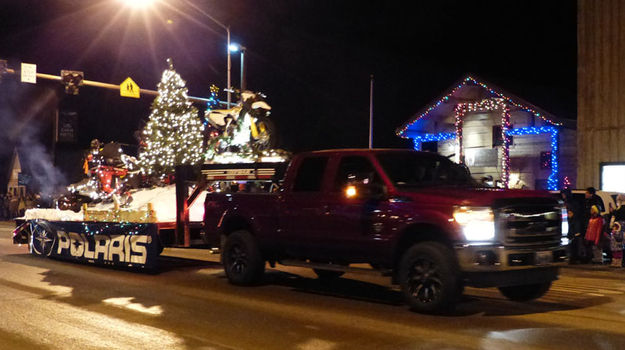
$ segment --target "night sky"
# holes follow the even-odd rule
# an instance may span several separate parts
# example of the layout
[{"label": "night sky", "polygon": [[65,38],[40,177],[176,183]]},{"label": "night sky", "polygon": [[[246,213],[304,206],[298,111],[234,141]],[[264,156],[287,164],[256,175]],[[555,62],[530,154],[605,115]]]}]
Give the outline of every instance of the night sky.
[{"label": "night sky", "polygon": [[[293,151],[338,147],[366,147],[368,143],[369,77],[374,74],[374,147],[410,147],[410,143],[395,136],[395,129],[468,73],[472,73],[562,118],[576,119],[576,1],[420,1],[228,0],[166,0],[148,11],[132,11],[114,0],[0,0],[0,59],[8,59],[10,68],[19,68],[19,62],[37,63],[39,72],[58,75],[61,69],[82,70],[86,79],[119,84],[129,75],[142,88],[155,89],[169,56],[187,84],[191,96],[207,97],[210,84],[226,87],[226,32],[201,13],[200,9],[231,27],[232,39],[248,48],[245,57],[248,89],[266,93],[279,133],[281,147]],[[83,86],[78,97],[66,97],[59,82],[39,80],[36,86],[20,83],[17,76],[4,77],[0,88],[0,122],[9,127],[18,117],[12,111],[34,103],[50,91],[60,97],[62,106],[79,111],[80,136],[76,148],[86,148],[92,138],[136,144],[133,134],[148,117],[151,96],[136,100],[119,97],[118,92]],[[18,136],[11,127],[0,128],[0,155],[4,164],[13,144],[23,144],[23,138],[50,149],[51,122],[35,115]],[[238,88],[240,67],[239,54],[232,54],[232,83]]]}]

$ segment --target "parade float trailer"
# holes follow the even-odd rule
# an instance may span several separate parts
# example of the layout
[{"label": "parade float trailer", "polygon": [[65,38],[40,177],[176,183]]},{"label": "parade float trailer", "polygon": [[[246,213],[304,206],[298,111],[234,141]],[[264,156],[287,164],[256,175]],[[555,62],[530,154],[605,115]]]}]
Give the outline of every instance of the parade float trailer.
[{"label": "parade float trailer", "polygon": [[[247,192],[276,191],[288,163],[281,158],[274,157],[246,163],[211,163],[203,165],[200,179],[187,188],[191,195],[176,199],[176,185],[132,190],[132,203],[121,207],[117,201],[89,206],[84,203],[79,211],[52,209],[28,209],[23,217],[17,219],[13,240],[15,244],[28,244],[30,254],[58,259],[97,264],[152,269],[157,268],[157,257],[165,247],[203,248],[215,251],[219,248],[209,243],[202,229],[205,208],[204,201],[207,193],[212,191]],[[177,208],[177,204],[181,199],[183,204]]]}]

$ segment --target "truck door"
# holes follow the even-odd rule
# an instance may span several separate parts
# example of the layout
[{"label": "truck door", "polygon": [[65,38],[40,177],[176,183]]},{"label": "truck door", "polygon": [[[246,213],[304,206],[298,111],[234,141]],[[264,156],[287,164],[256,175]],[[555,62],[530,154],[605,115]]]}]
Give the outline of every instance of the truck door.
[{"label": "truck door", "polygon": [[364,183],[370,186],[376,186],[381,189],[384,185],[380,176],[368,157],[359,155],[355,156],[343,156],[340,160],[328,194],[326,196],[326,205],[328,228],[321,234],[341,255],[351,260],[366,259],[371,256],[375,249],[380,249],[383,230],[388,209],[388,202],[371,198],[358,196],[348,198],[345,193],[345,188],[351,183]]},{"label": "truck door", "polygon": [[328,229],[326,214],[326,202],[323,192],[329,160],[329,155],[307,157],[301,160],[291,188],[282,196],[281,203],[282,208],[281,225],[283,231],[279,233],[280,239],[288,253],[298,256],[314,257],[322,253],[325,242],[319,239],[320,234]]}]

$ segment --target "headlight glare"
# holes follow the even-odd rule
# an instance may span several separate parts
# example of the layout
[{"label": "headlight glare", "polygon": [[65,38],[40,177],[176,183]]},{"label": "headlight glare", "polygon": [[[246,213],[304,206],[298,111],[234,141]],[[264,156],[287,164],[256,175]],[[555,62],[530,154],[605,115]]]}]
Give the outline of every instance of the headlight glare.
[{"label": "headlight glare", "polygon": [[494,214],[491,208],[485,207],[463,207],[465,206],[455,208],[453,215],[454,219],[461,227],[466,240],[469,241],[486,241],[493,240],[495,236]]}]

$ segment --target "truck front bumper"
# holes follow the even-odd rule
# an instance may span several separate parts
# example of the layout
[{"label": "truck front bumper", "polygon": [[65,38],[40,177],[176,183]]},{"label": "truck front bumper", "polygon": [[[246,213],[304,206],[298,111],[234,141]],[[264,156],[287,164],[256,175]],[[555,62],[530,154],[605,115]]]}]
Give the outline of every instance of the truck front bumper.
[{"label": "truck front bumper", "polygon": [[566,246],[560,246],[548,248],[512,248],[497,244],[487,245],[478,245],[460,244],[455,247],[459,265],[464,277],[466,285],[480,287],[494,287],[522,285],[547,282],[557,279],[558,268],[567,263],[567,253]]}]

